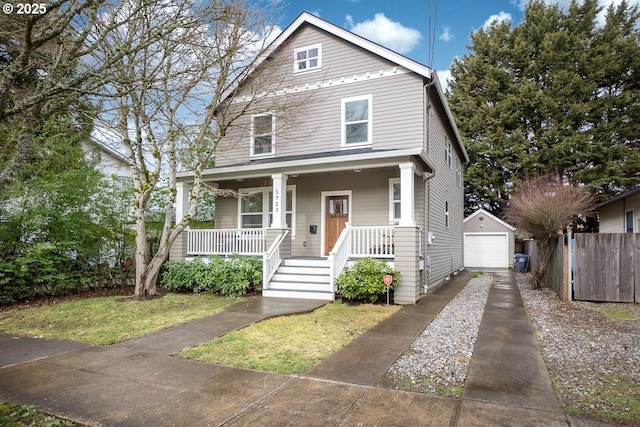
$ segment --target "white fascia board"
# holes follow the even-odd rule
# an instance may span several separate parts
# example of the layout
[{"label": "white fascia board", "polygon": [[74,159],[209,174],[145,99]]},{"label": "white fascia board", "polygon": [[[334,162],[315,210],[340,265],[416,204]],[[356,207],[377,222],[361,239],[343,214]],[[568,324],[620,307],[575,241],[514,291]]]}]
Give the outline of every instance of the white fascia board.
[{"label": "white fascia board", "polygon": [[[433,171],[433,166],[428,159],[427,154],[421,148],[392,151],[387,151],[323,157],[321,153],[318,157],[285,161],[281,161],[214,168],[203,171],[202,175],[205,180],[216,181],[235,179],[247,179],[267,176],[275,173],[298,174],[303,174],[329,172],[353,169],[365,169],[398,166],[399,163],[408,161],[413,157],[419,158],[424,168]],[[193,172],[178,172],[177,177],[182,181],[189,181],[193,176]]]},{"label": "white fascia board", "polygon": [[[476,216],[480,214],[482,214],[488,217],[502,225],[512,231],[516,231],[516,227],[513,226],[509,224],[492,214],[481,208],[475,212],[467,217],[463,220],[463,224],[470,220]],[[489,233],[492,234],[497,234],[495,233]]]}]

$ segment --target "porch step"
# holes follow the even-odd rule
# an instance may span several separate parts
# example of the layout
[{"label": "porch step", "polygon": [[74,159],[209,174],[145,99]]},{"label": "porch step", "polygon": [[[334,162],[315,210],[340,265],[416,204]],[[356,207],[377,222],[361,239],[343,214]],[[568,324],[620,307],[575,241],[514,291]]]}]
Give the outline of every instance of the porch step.
[{"label": "porch step", "polygon": [[328,301],[333,301],[334,297],[333,293],[325,292],[290,291],[275,289],[262,290],[262,297],[288,298],[305,299],[310,299]]},{"label": "porch step", "polygon": [[329,262],[325,259],[286,259],[273,276],[268,288],[263,290],[262,295],[266,297],[304,298],[326,300],[333,300],[334,298],[330,283],[330,271]]},{"label": "porch step", "polygon": [[329,260],[322,258],[290,258],[283,260],[283,266],[298,267],[304,267],[308,268],[312,267],[329,268]]}]

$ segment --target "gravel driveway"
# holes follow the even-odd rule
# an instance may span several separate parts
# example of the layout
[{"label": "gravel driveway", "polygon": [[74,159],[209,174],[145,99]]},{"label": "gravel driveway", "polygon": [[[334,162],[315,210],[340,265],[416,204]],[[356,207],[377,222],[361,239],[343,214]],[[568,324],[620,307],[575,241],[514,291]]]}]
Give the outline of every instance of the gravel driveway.
[{"label": "gravel driveway", "polygon": [[[530,273],[515,273],[517,283],[557,394],[568,416],[587,417],[603,420],[621,422],[625,425],[640,426],[640,304],[593,303],[585,302],[561,302],[550,289],[532,290]],[[461,396],[478,329],[493,276],[489,273],[471,280],[422,333],[407,352],[396,361],[384,378],[384,386],[409,391],[444,396]]]}]

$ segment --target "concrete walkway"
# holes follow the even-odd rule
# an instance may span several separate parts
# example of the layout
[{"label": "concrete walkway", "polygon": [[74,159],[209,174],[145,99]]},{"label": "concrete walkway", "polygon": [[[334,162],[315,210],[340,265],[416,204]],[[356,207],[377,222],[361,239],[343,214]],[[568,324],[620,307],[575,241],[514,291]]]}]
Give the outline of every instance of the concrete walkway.
[{"label": "concrete walkway", "polygon": [[448,399],[384,389],[374,385],[436,315],[468,282],[471,273],[464,272],[420,300],[418,304],[406,307],[303,375],[284,375],[230,368],[179,359],[171,355],[182,349],[268,317],[316,309],[322,302],[302,300],[256,298],[234,305],[225,312],[145,337],[106,347],[86,346],[39,339],[16,338],[0,335],[0,400],[35,405],[40,409],[91,425],[120,426],[483,426],[568,426],[549,383],[547,372],[536,345],[512,271],[499,272],[489,295],[462,399]]}]

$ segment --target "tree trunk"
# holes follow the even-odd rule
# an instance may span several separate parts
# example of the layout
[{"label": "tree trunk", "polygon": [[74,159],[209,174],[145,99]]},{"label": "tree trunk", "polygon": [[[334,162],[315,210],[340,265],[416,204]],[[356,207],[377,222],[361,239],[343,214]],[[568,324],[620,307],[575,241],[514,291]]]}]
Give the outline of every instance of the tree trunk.
[{"label": "tree trunk", "polygon": [[537,242],[539,250],[539,266],[537,270],[533,272],[533,282],[532,284],[534,289],[538,289],[542,288],[544,284],[543,281],[544,277],[555,247],[556,239],[552,238],[548,238]]}]

